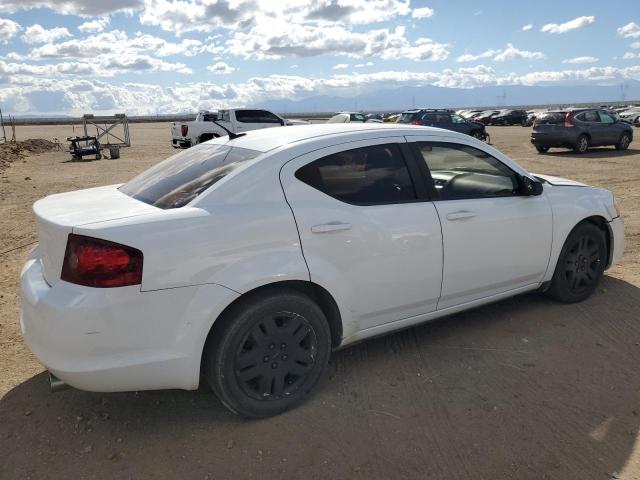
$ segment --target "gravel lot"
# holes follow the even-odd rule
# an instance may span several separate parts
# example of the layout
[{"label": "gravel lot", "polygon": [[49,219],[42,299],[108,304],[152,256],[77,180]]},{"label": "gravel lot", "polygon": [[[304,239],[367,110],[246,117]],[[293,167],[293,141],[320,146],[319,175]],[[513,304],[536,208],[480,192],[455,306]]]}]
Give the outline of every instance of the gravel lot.
[{"label": "gravel lot", "polygon": [[[30,210],[32,202],[51,193],[122,182],[172,153],[168,124],[132,124],[132,148],[123,149],[121,160],[71,163],[66,152],[48,152],[16,160],[0,173],[0,253],[0,275],[0,479],[74,478],[137,479],[155,478],[238,479],[249,478],[316,479],[428,478],[459,479],[640,479],[640,188],[640,143],[637,139],[626,152],[598,148],[581,157],[562,150],[539,156],[528,142],[530,129],[518,127],[489,128],[494,145],[533,172],[564,176],[611,189],[616,194],[626,223],[626,248],[624,262],[609,271],[597,293],[584,304],[559,305],[538,294],[525,295],[371,341],[334,353],[328,374],[309,401],[296,410],[269,420],[247,422],[230,415],[206,388],[196,392],[170,391],[111,394],[100,394],[69,390],[51,395],[43,369],[23,344],[19,329],[19,271],[36,232]],[[17,127],[18,138],[65,138],[73,133],[71,126]]]}]

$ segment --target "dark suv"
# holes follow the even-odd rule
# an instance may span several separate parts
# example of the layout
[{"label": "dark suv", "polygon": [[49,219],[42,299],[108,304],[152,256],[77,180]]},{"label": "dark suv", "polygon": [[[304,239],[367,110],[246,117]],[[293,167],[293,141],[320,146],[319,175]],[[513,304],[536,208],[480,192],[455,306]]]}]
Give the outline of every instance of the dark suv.
[{"label": "dark suv", "polygon": [[523,110],[505,110],[491,117],[489,121],[489,125],[522,125],[525,121],[527,117],[527,112]]},{"label": "dark suv", "polygon": [[431,126],[455,131],[469,135],[484,141],[488,138],[484,124],[468,120],[459,115],[446,110],[426,109],[416,109],[404,111],[396,123]]},{"label": "dark suv", "polygon": [[619,150],[627,149],[633,138],[633,131],[630,125],[620,120],[615,113],[600,109],[576,109],[572,110],[561,110],[544,112],[535,118],[530,142],[535,146],[539,153],[546,153],[550,147],[558,147],[571,148],[577,153],[584,153],[592,146],[605,146],[612,145]]}]

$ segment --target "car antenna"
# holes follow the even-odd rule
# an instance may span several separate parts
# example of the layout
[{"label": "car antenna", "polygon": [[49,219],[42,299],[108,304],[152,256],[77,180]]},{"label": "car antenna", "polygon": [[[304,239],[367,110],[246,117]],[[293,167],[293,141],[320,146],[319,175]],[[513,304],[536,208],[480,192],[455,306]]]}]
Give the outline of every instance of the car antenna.
[{"label": "car antenna", "polygon": [[224,130],[228,135],[230,140],[246,135],[246,133],[234,133],[229,130],[225,127],[214,120],[212,120],[212,122]]}]

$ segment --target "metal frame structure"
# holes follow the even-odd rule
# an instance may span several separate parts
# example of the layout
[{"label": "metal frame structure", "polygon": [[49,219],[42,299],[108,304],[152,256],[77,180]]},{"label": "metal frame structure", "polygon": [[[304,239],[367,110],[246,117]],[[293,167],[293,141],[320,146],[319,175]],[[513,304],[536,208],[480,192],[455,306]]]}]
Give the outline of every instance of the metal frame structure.
[{"label": "metal frame structure", "polygon": [[4,123],[4,119],[3,117],[1,107],[0,109],[0,129],[1,133],[0,138],[0,144],[2,144],[6,143],[6,135]]},{"label": "metal frame structure", "polygon": [[[128,118],[125,114],[116,114],[112,116],[95,116],[92,114],[84,114],[82,118],[83,127],[85,136],[89,136],[92,134],[88,130],[88,125],[96,126],[96,136],[101,145],[108,147],[110,146],[131,147]],[[122,126],[122,133],[115,134],[114,131],[118,126]],[[110,136],[119,141],[114,143],[110,141]]]}]

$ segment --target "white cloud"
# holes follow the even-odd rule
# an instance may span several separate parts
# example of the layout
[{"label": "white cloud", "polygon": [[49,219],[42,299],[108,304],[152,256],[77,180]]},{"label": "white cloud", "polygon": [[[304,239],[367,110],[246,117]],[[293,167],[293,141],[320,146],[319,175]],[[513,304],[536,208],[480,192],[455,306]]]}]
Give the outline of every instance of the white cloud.
[{"label": "white cloud", "polygon": [[456,58],[456,62],[471,62],[476,61],[480,59],[490,58],[501,52],[500,50],[489,49],[482,53],[477,55],[469,54],[464,54]]},{"label": "white cloud", "polygon": [[218,31],[222,28],[236,30],[240,28],[246,28],[263,23],[284,24],[294,24],[310,23],[314,25],[345,24],[364,24],[382,22],[400,16],[408,15],[411,11],[410,0],[320,0],[305,3],[295,0],[262,1],[246,0],[147,0],[139,16],[142,24],[159,26],[163,29],[181,34],[190,31],[200,31],[207,32]]},{"label": "white cloud", "polygon": [[232,67],[224,62],[218,62],[214,64],[207,67],[207,69],[215,74],[230,74],[236,70],[236,68]]},{"label": "white cloud", "polygon": [[630,46],[630,48],[636,49],[640,49],[640,42],[633,42]]},{"label": "white cloud", "polygon": [[640,53],[626,52],[623,56],[622,58],[625,60],[638,59],[640,59]]},{"label": "white cloud", "polygon": [[0,44],[5,43],[16,35],[18,31],[20,31],[22,27],[17,23],[11,20],[7,19],[0,18]]},{"label": "white cloud", "polygon": [[57,27],[50,29],[46,29],[37,23],[26,28],[25,32],[21,37],[22,41],[28,44],[48,43],[61,38],[71,37],[72,35],[65,27]]},{"label": "white cloud", "polygon": [[626,38],[640,38],[640,26],[634,22],[631,22],[617,29],[618,34]]},{"label": "white cloud", "polygon": [[19,10],[41,7],[45,7],[50,9],[59,14],[86,16],[98,16],[119,11],[132,11],[142,6],[145,0],[105,0],[101,1],[97,0],[2,0],[2,4],[3,10],[9,13],[13,13]]},{"label": "white cloud", "polygon": [[349,64],[343,63],[339,63],[341,64],[337,64],[332,67],[333,70],[347,69],[349,66]]},{"label": "white cloud", "polygon": [[193,56],[203,52],[216,53],[216,46],[211,44],[206,45],[198,40],[190,39],[184,39],[179,43],[173,43],[152,35],[139,33],[130,38],[125,32],[119,30],[107,31],[79,39],[78,38],[57,43],[48,43],[33,49],[28,56],[33,59],[64,59],[99,58],[103,56],[115,56],[126,55],[133,56],[142,54],[163,57],[175,55]]},{"label": "white cloud", "polygon": [[435,11],[431,8],[427,7],[420,7],[422,8],[417,8],[412,11],[412,17],[415,18],[419,19],[424,18],[429,18],[433,16]]},{"label": "white cloud", "polygon": [[533,27],[533,25],[531,24],[527,24],[523,26],[521,30],[524,31],[528,31],[532,29]]},{"label": "white cloud", "polygon": [[354,68],[361,68],[374,66],[374,63],[370,61],[363,63],[359,63],[355,65],[354,64]]},{"label": "white cloud", "polygon": [[95,33],[102,32],[107,26],[110,22],[110,17],[103,17],[85,22],[78,26],[78,30],[82,32]]},{"label": "white cloud", "polygon": [[552,23],[546,24],[541,28],[540,32],[545,32],[558,34],[565,33],[569,31],[585,27],[595,22],[595,16],[582,16],[574,19],[561,24]]},{"label": "white cloud", "polygon": [[563,60],[562,63],[567,64],[577,64],[594,63],[598,61],[599,59],[595,57],[589,56],[580,56],[582,57],[577,57],[566,59]]},{"label": "white cloud", "polygon": [[506,48],[497,50],[495,49],[489,49],[477,55],[469,54],[465,54],[457,57],[456,62],[471,62],[483,59],[491,58],[496,62],[501,62],[511,60],[523,59],[532,60],[537,60],[545,58],[544,54],[537,52],[521,50],[508,43]]},{"label": "white cloud", "polygon": [[507,48],[503,50],[495,56],[493,60],[497,62],[520,59],[535,60],[544,59],[545,55],[541,52],[521,50],[515,47],[511,44],[507,44]]},{"label": "white cloud", "polygon": [[[51,65],[15,65],[0,61],[0,102],[7,111],[36,113],[49,112],[79,114],[88,111],[126,111],[129,115],[178,112],[256,104],[265,101],[279,99],[300,99],[313,95],[331,94],[348,95],[355,93],[405,85],[431,85],[454,88],[468,88],[495,85],[536,85],[552,83],[567,84],[578,81],[616,84],[626,79],[640,79],[640,64],[624,68],[610,67],[591,67],[587,69],[531,72],[522,76],[514,73],[498,73],[492,67],[481,65],[468,68],[446,69],[435,71],[382,71],[364,75],[342,73],[320,78],[290,75],[274,75],[251,77],[241,83],[205,82],[179,83],[170,87],[131,82],[123,84],[94,79],[83,79],[70,74],[55,77]],[[70,72],[93,67],[93,62],[75,66],[70,62],[65,68]],[[2,84],[2,75],[8,72],[12,73],[13,83]],[[38,103],[45,93],[51,100],[48,107]]]},{"label": "white cloud", "polygon": [[433,61],[446,59],[449,55],[448,44],[439,43],[427,38],[419,38],[413,43],[406,39],[404,27],[397,27],[393,32],[386,28],[362,32],[353,32],[340,25],[319,26],[283,23],[279,24],[262,22],[246,32],[238,31],[225,44],[227,54],[240,55],[247,59],[275,59],[287,57],[310,57],[322,55],[342,55],[356,58],[375,56],[385,59],[407,58],[416,61]]}]

